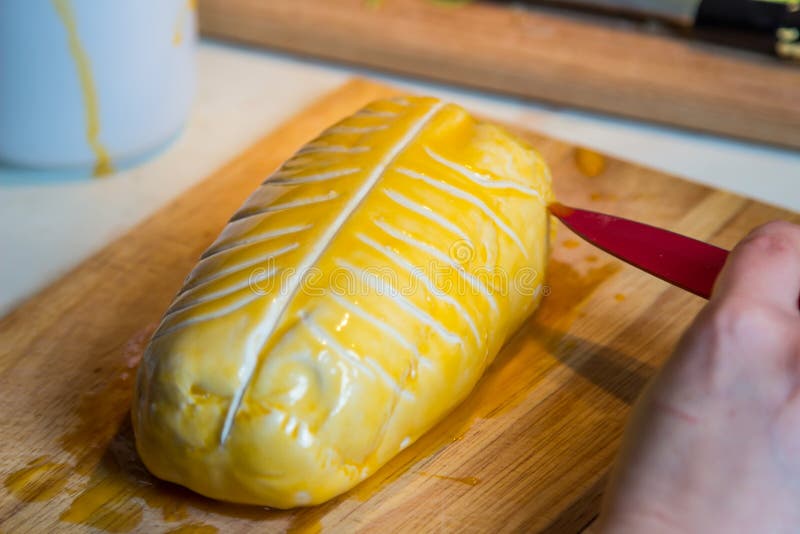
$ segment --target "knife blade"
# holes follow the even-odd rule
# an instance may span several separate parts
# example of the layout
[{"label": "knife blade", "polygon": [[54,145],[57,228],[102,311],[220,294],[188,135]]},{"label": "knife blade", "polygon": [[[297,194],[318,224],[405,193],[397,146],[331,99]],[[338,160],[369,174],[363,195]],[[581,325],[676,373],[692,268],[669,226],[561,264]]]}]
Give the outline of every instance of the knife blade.
[{"label": "knife blade", "polygon": [[[548,207],[549,211],[581,238],[623,261],[667,282],[706,299],[710,298],[715,283],[729,255],[728,250],[661,228],[607,214],[567,206],[560,203],[551,203]],[[798,295],[798,309],[800,309],[800,295]]]},{"label": "knife blade", "polygon": [[621,260],[676,286],[707,299],[711,294],[714,284],[729,254],[725,249],[654,226],[606,214],[571,207],[558,203],[551,203],[549,207],[550,212],[580,237]]}]

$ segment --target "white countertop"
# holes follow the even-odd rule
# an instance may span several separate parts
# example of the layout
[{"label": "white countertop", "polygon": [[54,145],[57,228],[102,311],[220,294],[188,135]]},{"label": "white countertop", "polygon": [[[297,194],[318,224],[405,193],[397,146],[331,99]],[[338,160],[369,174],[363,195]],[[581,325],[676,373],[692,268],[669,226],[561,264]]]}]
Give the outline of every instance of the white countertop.
[{"label": "white countertop", "polygon": [[442,85],[436,85],[272,53],[202,41],[198,51],[198,85],[193,111],[183,134],[159,154],[142,165],[102,179],[75,179],[51,172],[38,172],[0,167],[0,315],[71,268],[215,170],[288,117],[356,73],[457,102],[474,111],[696,181],[733,191],[800,212],[800,153],[637,122],[618,119]]}]

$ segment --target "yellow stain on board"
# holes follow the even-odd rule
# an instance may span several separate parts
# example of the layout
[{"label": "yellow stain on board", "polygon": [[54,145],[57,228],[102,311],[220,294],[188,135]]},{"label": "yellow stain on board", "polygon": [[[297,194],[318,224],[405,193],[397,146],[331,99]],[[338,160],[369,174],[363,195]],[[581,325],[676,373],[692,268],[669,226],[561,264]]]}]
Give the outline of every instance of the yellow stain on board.
[{"label": "yellow stain on board", "polygon": [[73,11],[69,0],[51,0],[67,32],[70,53],[75,63],[83,95],[86,124],[86,133],[87,141],[95,155],[95,163],[93,171],[93,176],[103,176],[113,172],[114,168],[107,150],[99,138],[100,132],[99,109],[97,93],[88,56],[80,40]]},{"label": "yellow stain on board", "polygon": [[323,530],[321,522],[315,518],[308,520],[304,519],[302,515],[296,515],[287,527],[285,531],[286,534],[320,534]]},{"label": "yellow stain on board", "polygon": [[419,474],[427,477],[456,482],[470,486],[475,486],[479,484],[481,480],[476,477],[472,476],[464,477],[455,477],[424,472],[419,472]]},{"label": "yellow stain on board", "polygon": [[126,491],[127,487],[124,480],[109,473],[104,472],[97,475],[93,485],[80,493],[60,516],[60,520],[66,522],[94,528],[107,532],[129,532],[138,526],[142,522],[143,506],[129,497]]},{"label": "yellow stain on board", "polygon": [[588,149],[578,147],[575,149],[574,156],[575,163],[582,174],[588,177],[595,177],[600,175],[605,169],[606,165],[606,161],[603,155]]},{"label": "yellow stain on board", "polygon": [[600,192],[592,192],[589,196],[589,200],[597,202],[610,202],[617,201],[618,197],[613,194],[604,193]]},{"label": "yellow stain on board", "polygon": [[40,457],[33,460],[24,468],[14,472],[5,478],[4,485],[7,490],[18,499],[25,502],[37,502],[50,500],[61,492],[67,480],[68,465],[51,461],[46,457]]},{"label": "yellow stain on board", "polygon": [[167,531],[166,534],[215,534],[219,532],[218,528],[211,525],[200,523],[190,523]]}]

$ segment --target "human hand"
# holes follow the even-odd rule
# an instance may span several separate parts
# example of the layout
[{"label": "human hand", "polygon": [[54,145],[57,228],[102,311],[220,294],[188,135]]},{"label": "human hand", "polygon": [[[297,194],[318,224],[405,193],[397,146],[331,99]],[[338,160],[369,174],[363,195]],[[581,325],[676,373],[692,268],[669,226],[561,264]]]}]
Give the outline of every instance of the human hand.
[{"label": "human hand", "polygon": [[712,298],[684,335],[671,358],[639,399],[631,417],[598,523],[599,532],[629,533],[694,532],[755,532],[762,533],[799,532],[800,528],[800,313],[797,306],[800,293],[800,226],[778,221],[756,229],[733,250],[717,282]]}]

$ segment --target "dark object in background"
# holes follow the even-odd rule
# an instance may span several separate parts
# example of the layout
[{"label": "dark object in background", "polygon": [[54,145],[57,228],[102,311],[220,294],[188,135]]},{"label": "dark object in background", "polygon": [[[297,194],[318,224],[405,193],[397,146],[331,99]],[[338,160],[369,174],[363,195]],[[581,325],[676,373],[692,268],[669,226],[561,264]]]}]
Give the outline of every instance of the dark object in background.
[{"label": "dark object in background", "polygon": [[776,55],[788,59],[800,60],[800,0],[544,0],[540,3],[585,8],[592,10],[638,18],[648,18],[662,20],[685,31],[687,36]]},{"label": "dark object in background", "polygon": [[724,44],[736,45],[741,43],[742,46],[769,53],[774,53],[783,58],[800,60],[800,5],[796,2],[769,2],[753,0],[702,0],[698,8],[694,27],[703,35],[713,40],[718,40]]}]

